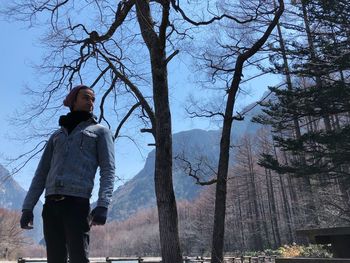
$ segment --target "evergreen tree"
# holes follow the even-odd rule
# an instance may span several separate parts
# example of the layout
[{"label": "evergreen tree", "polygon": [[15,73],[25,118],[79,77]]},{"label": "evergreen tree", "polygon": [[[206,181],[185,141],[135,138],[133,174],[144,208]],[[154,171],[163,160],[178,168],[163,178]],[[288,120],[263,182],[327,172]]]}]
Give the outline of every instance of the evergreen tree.
[{"label": "evergreen tree", "polygon": [[349,74],[350,62],[349,57],[350,33],[350,5],[345,1],[316,0],[318,1],[305,1],[295,4],[299,11],[299,17],[304,23],[305,42],[287,23],[282,24],[289,29],[284,31],[294,36],[295,41],[285,41],[282,36],[282,32],[279,28],[279,45],[272,45],[273,54],[270,59],[274,66],[273,72],[282,74],[286,76],[286,86],[269,88],[273,96],[268,102],[262,103],[264,114],[254,117],[253,121],[272,126],[274,145],[287,154],[288,158],[283,163],[271,154],[262,154],[258,164],[282,174],[290,174],[295,177],[306,178],[324,186],[330,182],[338,184],[343,197],[343,205],[348,201],[347,194],[350,187],[349,171],[350,163],[350,125],[349,121],[350,103],[350,91]]}]

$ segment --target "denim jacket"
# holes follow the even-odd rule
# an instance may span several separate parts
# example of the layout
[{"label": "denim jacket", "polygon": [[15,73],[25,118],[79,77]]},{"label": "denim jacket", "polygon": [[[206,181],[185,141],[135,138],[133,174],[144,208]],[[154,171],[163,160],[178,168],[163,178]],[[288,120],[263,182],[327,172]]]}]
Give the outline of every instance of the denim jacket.
[{"label": "denim jacket", "polygon": [[114,148],[113,137],[109,130],[91,118],[77,125],[73,131],[68,135],[67,130],[63,127],[52,134],[47,143],[31,184],[23,204],[22,209],[32,210],[45,189],[45,197],[51,195],[63,195],[90,198],[94,184],[94,179],[98,165],[100,168],[100,186],[98,194],[97,206],[108,207],[112,196],[115,172]]}]

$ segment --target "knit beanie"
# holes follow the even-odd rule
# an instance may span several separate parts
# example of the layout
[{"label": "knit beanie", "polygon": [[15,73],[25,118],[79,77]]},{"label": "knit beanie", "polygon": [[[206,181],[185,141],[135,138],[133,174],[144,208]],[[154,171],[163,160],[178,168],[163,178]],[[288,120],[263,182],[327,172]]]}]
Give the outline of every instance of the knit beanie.
[{"label": "knit beanie", "polygon": [[90,87],[83,85],[79,85],[71,89],[71,90],[64,100],[63,103],[63,105],[68,107],[72,110],[74,103],[77,97],[78,93],[81,89],[91,89]]}]

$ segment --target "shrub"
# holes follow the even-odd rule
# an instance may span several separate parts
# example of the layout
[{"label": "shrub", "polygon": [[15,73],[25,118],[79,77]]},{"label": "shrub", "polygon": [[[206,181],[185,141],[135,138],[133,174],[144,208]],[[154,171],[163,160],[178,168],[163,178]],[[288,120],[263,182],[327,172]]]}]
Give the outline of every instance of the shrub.
[{"label": "shrub", "polygon": [[332,253],[328,252],[330,251],[329,247],[322,245],[316,245],[310,244],[306,246],[302,245],[298,245],[295,243],[290,244],[292,245],[285,245],[280,247],[276,250],[270,249],[266,249],[263,251],[248,251],[244,252],[244,256],[250,256],[254,257],[264,255],[268,256],[289,257],[302,257],[325,258],[330,258],[332,257]]},{"label": "shrub", "polygon": [[310,244],[306,246],[298,245],[297,246],[294,242],[292,245],[284,245],[277,250],[281,253],[276,254],[281,256],[282,257],[306,257],[325,258],[329,258],[333,255],[329,252],[329,248],[326,247],[322,245],[316,245]]},{"label": "shrub", "polygon": [[301,246],[299,246],[294,243],[291,245],[284,245],[277,250],[281,252],[279,254],[283,257],[296,257],[301,256],[302,250],[303,252],[303,247]]},{"label": "shrub", "polygon": [[303,247],[303,252],[302,250],[301,256],[306,257],[325,258],[330,258],[332,257],[332,253],[330,252],[330,248],[323,245],[311,245],[310,243],[310,245]]}]

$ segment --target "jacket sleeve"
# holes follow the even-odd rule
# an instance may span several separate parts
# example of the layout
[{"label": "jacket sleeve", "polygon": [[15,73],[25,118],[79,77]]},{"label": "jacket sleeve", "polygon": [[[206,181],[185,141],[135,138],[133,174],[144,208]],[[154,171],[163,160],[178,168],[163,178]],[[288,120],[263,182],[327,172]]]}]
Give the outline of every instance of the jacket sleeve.
[{"label": "jacket sleeve", "polygon": [[53,151],[53,136],[51,136],[46,145],[43,153],[30,186],[26,196],[23,203],[22,210],[33,210],[40,197],[44,190],[47,176],[50,169],[51,162]]},{"label": "jacket sleeve", "polygon": [[99,136],[97,144],[98,156],[98,161],[100,168],[100,186],[98,194],[97,206],[100,206],[108,208],[108,206],[111,200],[113,191],[115,174],[115,163],[114,148],[114,144],[113,137],[111,133],[107,128],[103,128],[103,133]]}]

